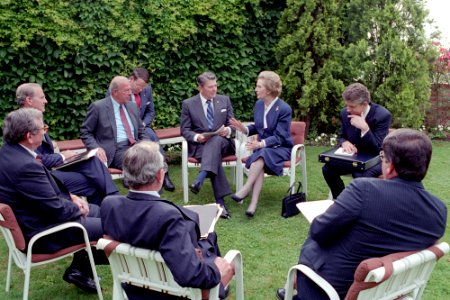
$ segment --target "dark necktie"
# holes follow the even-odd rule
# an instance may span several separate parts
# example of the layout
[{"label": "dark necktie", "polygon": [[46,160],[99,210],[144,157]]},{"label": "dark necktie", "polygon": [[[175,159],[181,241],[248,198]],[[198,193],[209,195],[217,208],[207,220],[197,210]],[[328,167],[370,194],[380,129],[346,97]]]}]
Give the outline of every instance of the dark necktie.
[{"label": "dark necktie", "polygon": [[40,164],[42,164],[42,160],[40,155],[38,155],[37,154],[36,159]]},{"label": "dark necktie", "polygon": [[207,100],[207,116],[208,126],[209,130],[212,130],[214,121],[214,116],[212,104],[212,100]]},{"label": "dark necktie", "polygon": [[126,132],[127,138],[129,142],[130,145],[132,145],[136,143],[136,140],[135,140],[130,128],[130,126],[126,117],[125,112],[123,108],[123,105],[120,105],[119,109],[120,115],[121,120]]},{"label": "dark necktie", "polygon": [[138,94],[134,94],[135,100],[138,107],[139,109],[141,105],[141,102],[140,95]]}]

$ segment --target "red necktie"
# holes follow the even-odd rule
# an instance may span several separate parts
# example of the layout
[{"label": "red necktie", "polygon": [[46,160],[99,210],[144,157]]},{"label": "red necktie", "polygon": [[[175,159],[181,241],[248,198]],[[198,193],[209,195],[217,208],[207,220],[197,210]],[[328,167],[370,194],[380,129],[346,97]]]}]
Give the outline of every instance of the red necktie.
[{"label": "red necktie", "polygon": [[139,108],[140,108],[141,102],[140,95],[138,94],[134,94],[136,103],[138,107]]},{"label": "red necktie", "polygon": [[42,160],[39,154],[38,156],[37,154],[36,159],[40,164],[42,164]]},{"label": "red necktie", "polygon": [[135,140],[131,131],[130,126],[126,117],[125,112],[123,108],[123,105],[120,105],[119,109],[120,115],[121,120],[126,132],[127,137],[130,145],[132,145],[136,143],[136,140]]}]

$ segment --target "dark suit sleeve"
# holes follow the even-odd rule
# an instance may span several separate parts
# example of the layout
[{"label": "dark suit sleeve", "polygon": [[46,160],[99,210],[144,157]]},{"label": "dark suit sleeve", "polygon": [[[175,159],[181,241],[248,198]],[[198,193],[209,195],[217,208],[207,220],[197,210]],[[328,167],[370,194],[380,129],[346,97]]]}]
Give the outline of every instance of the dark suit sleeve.
[{"label": "dark suit sleeve", "polygon": [[182,136],[189,142],[192,142],[194,137],[196,133],[192,130],[192,121],[191,119],[188,100],[184,100],[182,104],[182,108],[180,120],[180,128]]},{"label": "dark suit sleeve", "polygon": [[377,153],[381,150],[383,141],[389,132],[389,129],[391,121],[391,114],[386,110],[382,109],[382,107],[378,107],[378,111],[376,115],[370,120],[368,122],[370,130],[362,137],[362,141],[366,148],[373,150],[369,152]]},{"label": "dark suit sleeve", "polygon": [[326,212],[314,219],[310,228],[310,234],[311,238],[321,245],[323,246],[332,244],[340,239],[352,226],[359,218],[361,210],[363,206],[364,193],[360,186],[352,182],[338,197],[334,204],[328,208]]},{"label": "dark suit sleeve", "polygon": [[95,138],[97,130],[97,125],[99,121],[99,107],[96,103],[92,103],[89,107],[84,121],[81,127],[80,132],[80,136],[87,149],[92,149],[100,147]]},{"label": "dark suit sleeve", "polygon": [[37,151],[36,152],[40,155],[43,165],[49,169],[50,169],[63,163],[63,159],[62,157],[59,153],[47,154],[42,154]]},{"label": "dark suit sleeve", "polygon": [[160,245],[160,252],[178,284],[182,286],[207,289],[213,287],[219,283],[221,278],[219,271],[212,260],[205,260],[201,261],[197,256],[195,250],[192,240],[186,225],[187,220],[184,219],[181,214],[177,213],[169,217],[165,216],[160,217],[163,223],[158,226],[163,236]]},{"label": "dark suit sleeve", "polygon": [[49,172],[45,170],[45,167],[35,162],[25,164],[18,173],[17,184],[17,191],[21,194],[23,199],[27,199],[30,211],[34,211],[35,214],[45,216],[46,220],[44,223],[50,223],[61,222],[73,220],[77,220],[81,215],[79,208],[70,200],[65,198],[64,194],[61,194],[57,185],[53,180]]},{"label": "dark suit sleeve", "polygon": [[142,94],[145,96],[141,99],[141,106],[145,104],[144,113],[142,119],[145,125],[150,127],[155,117],[154,100],[153,102],[152,88],[150,84],[143,90]]}]

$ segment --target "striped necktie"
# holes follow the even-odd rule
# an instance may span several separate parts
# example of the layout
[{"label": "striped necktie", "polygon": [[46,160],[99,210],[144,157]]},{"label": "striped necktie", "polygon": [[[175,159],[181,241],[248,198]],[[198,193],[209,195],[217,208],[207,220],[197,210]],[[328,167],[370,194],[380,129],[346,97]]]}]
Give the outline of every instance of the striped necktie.
[{"label": "striped necktie", "polygon": [[212,130],[214,121],[214,115],[213,111],[212,100],[207,100],[207,113],[208,129],[211,130]]}]

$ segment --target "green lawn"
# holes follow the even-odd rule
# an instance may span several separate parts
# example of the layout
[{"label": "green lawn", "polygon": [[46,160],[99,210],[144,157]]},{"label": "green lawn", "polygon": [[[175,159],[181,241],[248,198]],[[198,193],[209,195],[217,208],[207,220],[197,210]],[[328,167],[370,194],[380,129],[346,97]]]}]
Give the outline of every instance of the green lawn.
[{"label": "green lawn", "polygon": [[[309,225],[306,220],[300,215],[287,219],[281,218],[281,199],[288,187],[289,177],[270,177],[266,179],[256,215],[252,220],[244,215],[248,201],[242,205],[235,204],[230,198],[226,200],[232,218],[228,220],[220,220],[216,226],[222,252],[224,253],[230,249],[237,249],[242,252],[244,264],[244,289],[246,299],[274,299],[276,287],[283,287],[289,267],[297,262],[301,246],[307,234]],[[95,299],[96,295],[89,295],[62,280],[62,275],[70,260],[70,258],[59,263],[43,266],[33,269],[31,274],[30,299]],[[449,208],[450,204],[449,172],[450,168],[450,144],[446,142],[434,142],[434,151],[430,169],[424,183],[425,187],[444,201]],[[321,164],[317,160],[318,153],[327,149],[323,147],[307,147],[308,200],[326,199],[329,191],[321,174]],[[450,286],[447,281],[450,274],[449,256],[440,260],[425,291],[423,299],[450,299]],[[10,293],[5,293],[4,289],[0,289],[0,299],[18,299],[22,298],[23,274],[14,266]],[[163,192],[163,196],[179,204],[183,204],[181,184],[181,168],[177,165],[170,165],[171,177],[177,188],[174,193]],[[101,283],[105,299],[111,299],[112,291],[112,283],[108,266],[97,266],[98,273],[103,279]],[[214,202],[210,184],[207,180],[198,196],[190,194],[190,204],[196,204]],[[5,284],[7,260],[7,249],[3,240],[0,244],[0,262],[3,271],[0,272],[0,283]],[[450,234],[447,230],[443,240],[450,242]],[[191,182],[197,172],[191,169]],[[298,172],[297,178],[302,178]],[[235,294],[231,294],[231,300]]]}]

